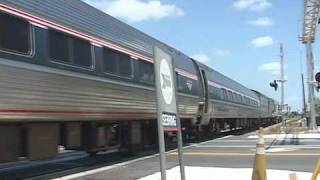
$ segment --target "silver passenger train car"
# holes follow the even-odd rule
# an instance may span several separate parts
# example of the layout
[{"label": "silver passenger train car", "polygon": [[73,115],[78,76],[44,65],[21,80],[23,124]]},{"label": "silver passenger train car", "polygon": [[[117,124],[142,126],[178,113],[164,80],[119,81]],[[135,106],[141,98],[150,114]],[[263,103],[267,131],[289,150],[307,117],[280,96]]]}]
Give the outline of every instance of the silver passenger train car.
[{"label": "silver passenger train car", "polygon": [[108,149],[124,149],[135,152],[156,143],[156,111],[152,47],[157,46],[163,49],[173,57],[177,81],[179,112],[185,133],[191,136],[206,133],[218,133],[224,129],[246,128],[273,123],[274,101],[258,92],[250,90],[238,83],[189,57],[177,50],[78,0],[27,0],[0,0],[0,158],[0,162],[16,161],[21,156],[31,159],[38,159],[54,157],[58,153],[57,146],[62,145],[67,149],[78,149],[93,153]]}]

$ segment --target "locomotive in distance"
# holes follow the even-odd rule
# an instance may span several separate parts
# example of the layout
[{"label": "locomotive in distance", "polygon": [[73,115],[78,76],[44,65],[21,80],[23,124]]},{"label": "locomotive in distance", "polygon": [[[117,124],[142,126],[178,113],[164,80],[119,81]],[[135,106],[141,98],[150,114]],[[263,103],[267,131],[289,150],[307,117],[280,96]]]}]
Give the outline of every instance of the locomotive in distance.
[{"label": "locomotive in distance", "polygon": [[112,17],[79,0],[41,0],[0,0],[0,111],[0,163],[15,161],[20,157],[31,159],[51,158],[58,154],[58,145],[64,146],[66,149],[83,150],[93,154],[99,151],[111,149],[118,149],[133,152],[138,152],[145,148],[152,147],[157,143],[156,110],[153,59],[153,49],[156,45],[172,56],[176,74],[177,82],[179,115],[181,119],[185,139],[207,137],[227,129],[250,128],[269,125],[277,121],[273,115],[275,111],[275,101],[257,91],[251,90],[207,66],[171,47]]}]

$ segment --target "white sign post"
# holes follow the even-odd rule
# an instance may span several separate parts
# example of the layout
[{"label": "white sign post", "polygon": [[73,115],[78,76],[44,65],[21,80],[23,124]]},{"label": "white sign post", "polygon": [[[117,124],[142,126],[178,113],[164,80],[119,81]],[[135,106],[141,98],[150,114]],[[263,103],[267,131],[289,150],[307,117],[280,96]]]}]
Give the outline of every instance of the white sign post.
[{"label": "white sign post", "polygon": [[177,131],[179,162],[180,165],[181,179],[185,180],[185,175],[182,156],[182,137],[180,120],[177,112],[178,108],[176,98],[176,78],[171,56],[166,53],[156,46],[154,49],[154,59],[155,77],[156,83],[157,105],[158,133],[159,143],[160,158],[161,174],[161,179],[166,180],[166,162],[165,153],[164,130],[170,130]]}]

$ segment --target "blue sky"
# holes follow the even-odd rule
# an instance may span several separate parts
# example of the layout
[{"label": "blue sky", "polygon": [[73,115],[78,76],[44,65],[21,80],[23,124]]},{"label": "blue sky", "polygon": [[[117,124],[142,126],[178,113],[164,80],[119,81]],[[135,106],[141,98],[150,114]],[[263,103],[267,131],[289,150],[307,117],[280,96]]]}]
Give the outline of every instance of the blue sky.
[{"label": "blue sky", "polygon": [[205,63],[214,69],[243,84],[249,88],[257,90],[269,96],[279,100],[280,94],[279,90],[275,92],[269,85],[270,82],[280,78],[279,71],[279,45],[281,41],[284,45],[285,51],[285,74],[287,81],[285,88],[285,102],[290,104],[293,110],[301,109],[301,64],[300,62],[301,56],[303,61],[303,71],[305,66],[304,46],[298,40],[298,35],[301,30],[302,8],[302,0],[198,0],[160,0],[83,0],[88,3],[116,17],[146,33]]}]

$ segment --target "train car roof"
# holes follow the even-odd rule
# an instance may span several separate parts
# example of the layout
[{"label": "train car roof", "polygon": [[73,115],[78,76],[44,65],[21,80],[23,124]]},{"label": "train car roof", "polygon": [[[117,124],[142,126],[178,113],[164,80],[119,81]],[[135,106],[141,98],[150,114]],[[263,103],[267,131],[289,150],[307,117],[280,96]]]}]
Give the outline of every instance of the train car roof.
[{"label": "train car roof", "polygon": [[267,96],[256,90],[251,89],[251,91],[252,91],[257,94],[257,95],[269,100],[274,101],[273,99]]},{"label": "train car roof", "polygon": [[198,62],[197,62],[198,64],[201,68],[206,70],[208,74],[208,80],[212,81],[218,84],[222,85],[226,87],[242,93],[253,98],[258,98],[257,94],[253,92],[249,89],[241,84],[235,81],[219,72],[210,68],[202,63]]},{"label": "train car roof", "polygon": [[250,90],[252,91],[257,94],[257,95],[262,96],[266,98],[269,98],[260,92],[256,90],[252,89]]}]

